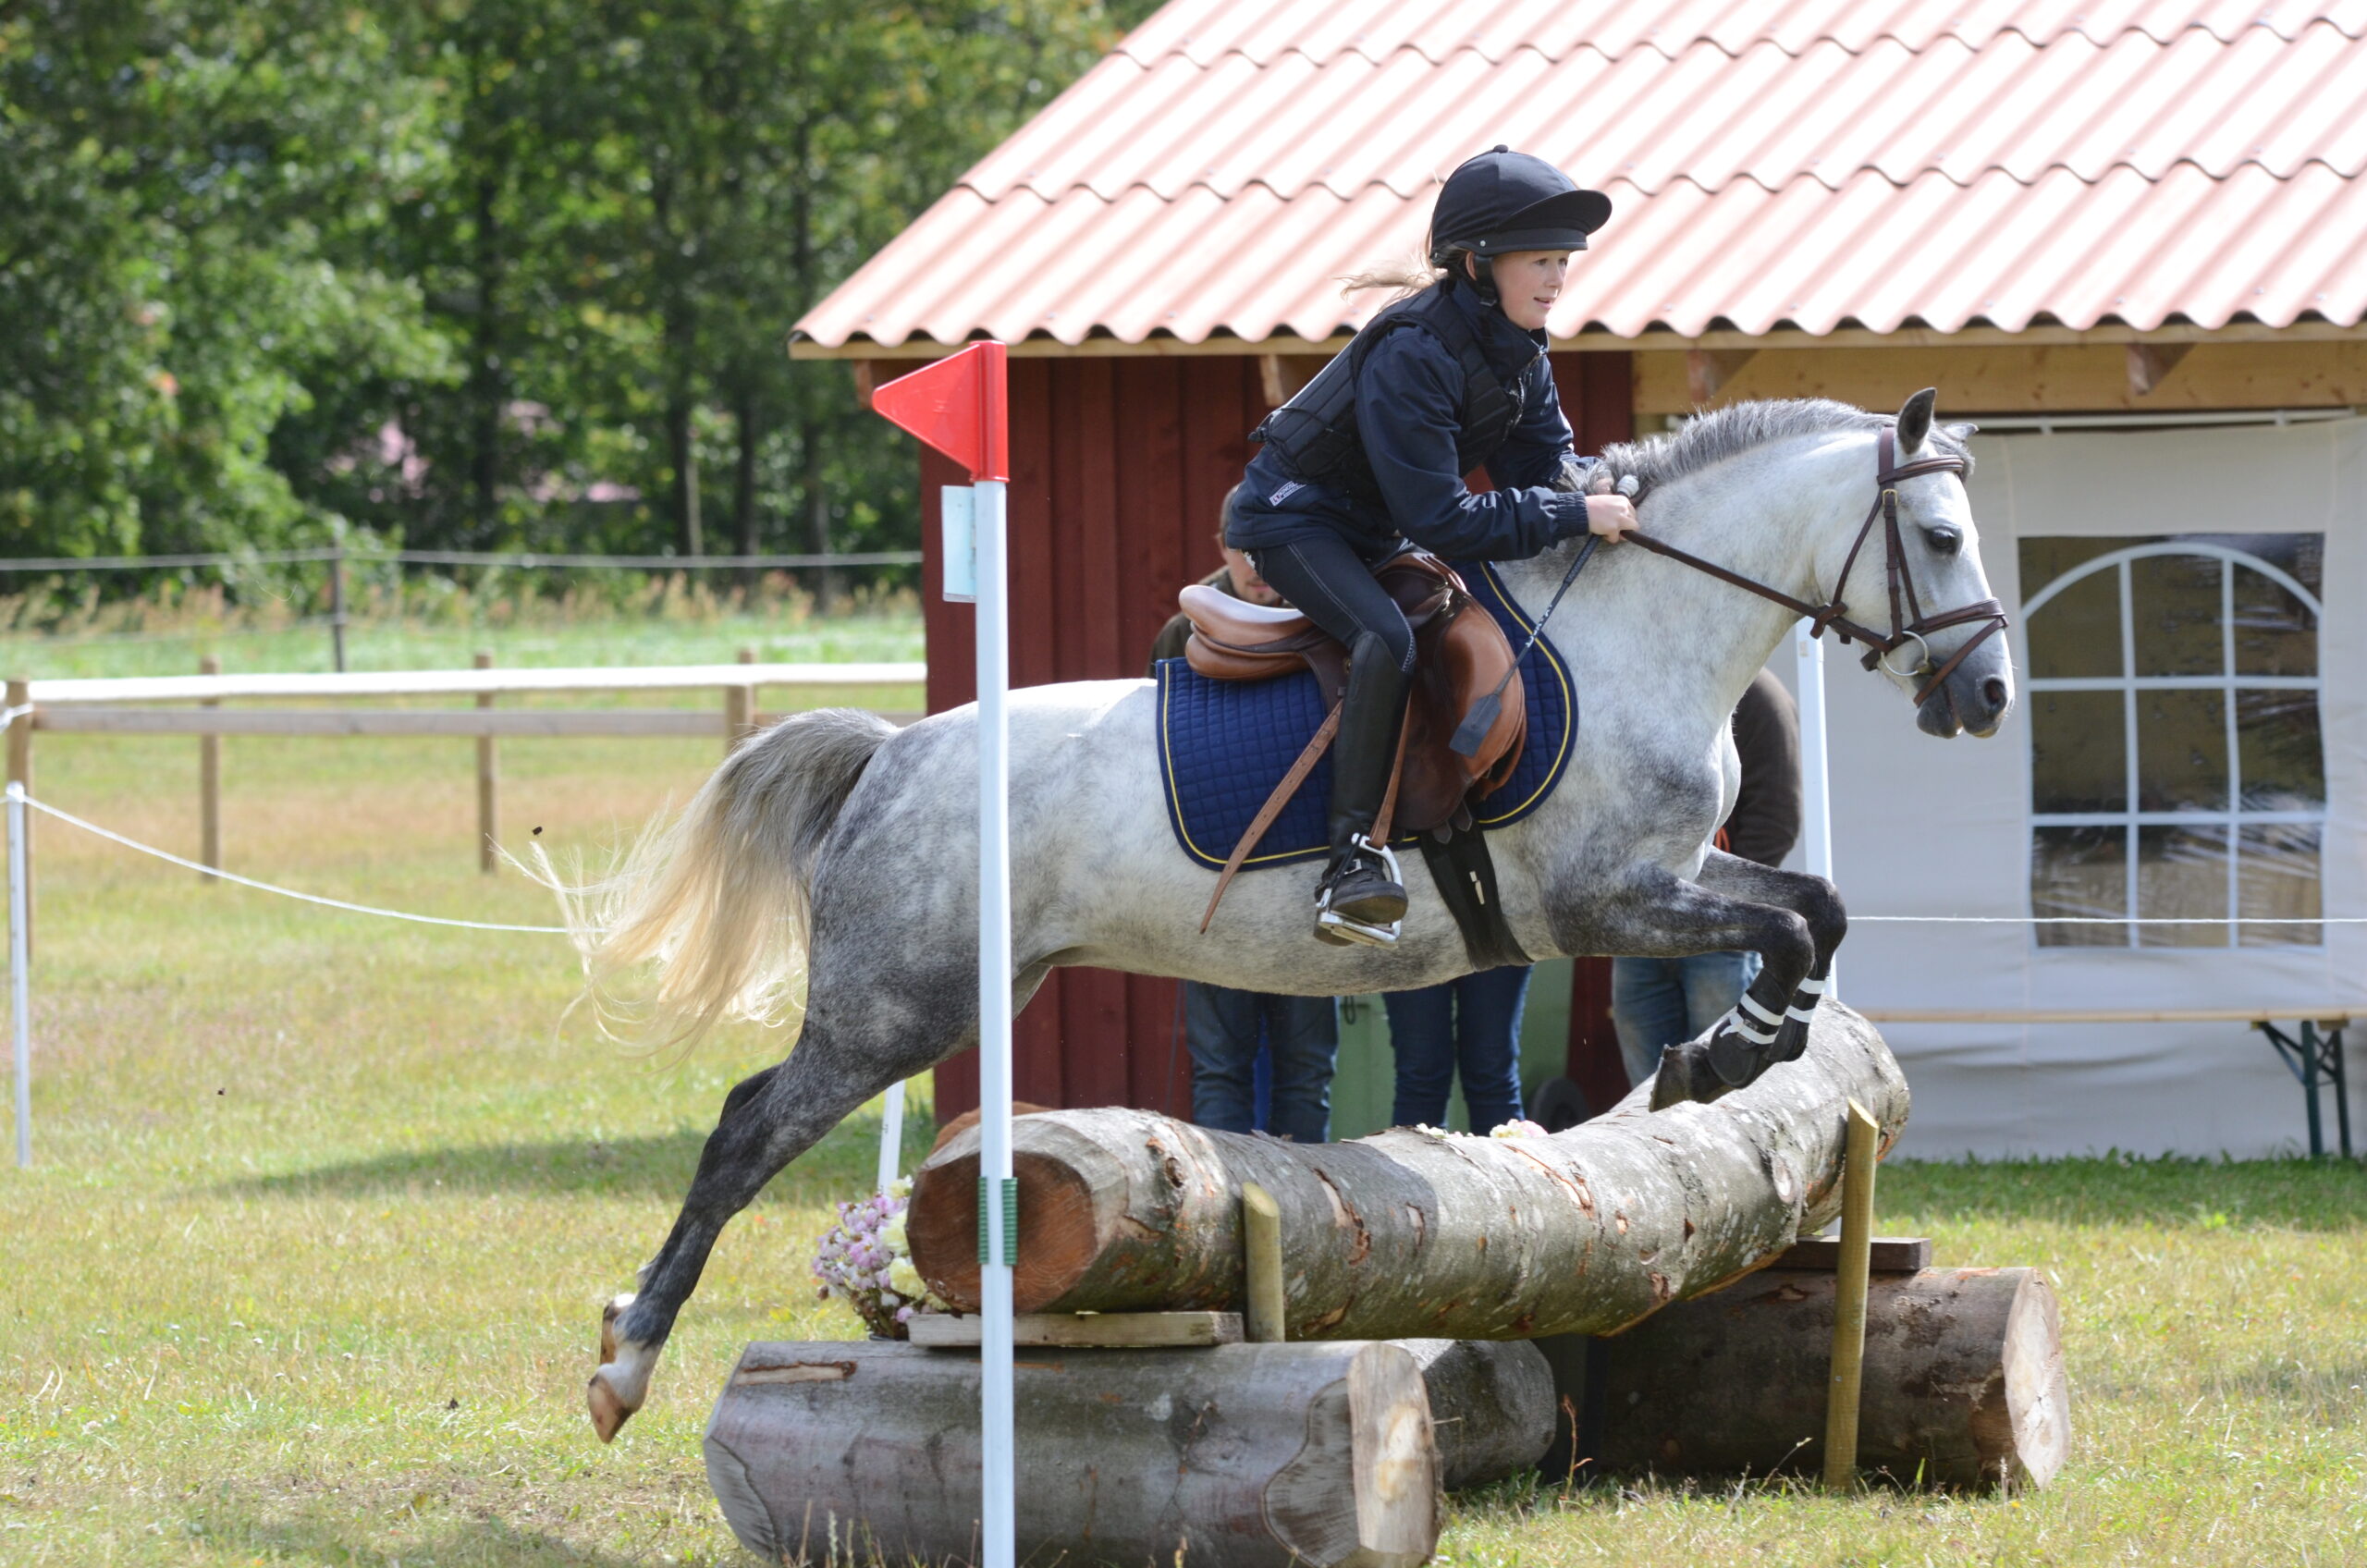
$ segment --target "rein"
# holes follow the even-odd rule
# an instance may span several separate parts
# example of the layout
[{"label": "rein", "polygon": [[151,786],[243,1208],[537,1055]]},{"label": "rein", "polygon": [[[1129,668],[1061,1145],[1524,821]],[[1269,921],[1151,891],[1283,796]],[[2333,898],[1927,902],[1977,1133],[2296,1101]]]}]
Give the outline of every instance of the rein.
[{"label": "rein", "polygon": [[[1924,656],[1910,675],[1931,674],[1913,700],[1919,707],[1980,644],[2009,625],[2001,603],[1993,597],[1936,614],[1924,613],[1904,549],[1898,519],[1896,484],[1906,479],[1938,472],[1964,472],[1965,459],[1944,454],[1897,466],[1894,428],[1885,424],[1878,437],[1878,493],[1858,532],[1828,602],[1818,606],[1633,529],[1623,537],[1653,552],[1784,606],[1810,622],[1810,636],[1821,636],[1829,626],[1845,644],[1854,640],[1868,644],[1861,664],[1870,671],[1909,640],[1920,646]],[[1844,594],[1857,560],[1879,517],[1884,523],[1891,630],[1885,634],[1849,618]],[[1936,670],[1932,671],[1928,634],[1976,620],[1987,623]]]}]

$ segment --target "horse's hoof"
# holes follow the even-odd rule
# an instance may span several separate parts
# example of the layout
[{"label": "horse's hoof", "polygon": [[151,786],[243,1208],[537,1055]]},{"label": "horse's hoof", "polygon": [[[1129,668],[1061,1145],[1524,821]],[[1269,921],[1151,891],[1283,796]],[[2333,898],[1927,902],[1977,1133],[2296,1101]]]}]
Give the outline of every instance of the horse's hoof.
[{"label": "horse's hoof", "polygon": [[628,1418],[641,1408],[656,1357],[656,1351],[621,1337],[618,1323],[635,1298],[630,1293],[613,1298],[603,1309],[600,1335],[601,1365],[588,1382],[586,1395],[588,1412],[596,1434],[604,1443],[610,1442]]},{"label": "horse's hoof", "polygon": [[587,1407],[595,1433],[604,1444],[611,1442],[632,1412],[627,1408],[602,1373],[595,1372],[587,1384]]},{"label": "horse's hoof", "polygon": [[1684,1103],[1709,1104],[1731,1090],[1731,1086],[1723,1082],[1710,1063],[1707,1048],[1701,1042],[1682,1042],[1665,1047],[1652,1084],[1650,1109],[1656,1112]]}]

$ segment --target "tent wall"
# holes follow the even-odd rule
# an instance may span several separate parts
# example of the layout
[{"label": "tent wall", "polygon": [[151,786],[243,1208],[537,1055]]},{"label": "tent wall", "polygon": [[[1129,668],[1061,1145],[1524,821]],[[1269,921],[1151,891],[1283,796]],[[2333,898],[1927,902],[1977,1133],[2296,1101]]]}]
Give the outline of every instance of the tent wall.
[{"label": "tent wall", "polygon": [[[2367,916],[2367,637],[2355,608],[2367,601],[2367,420],[2310,424],[1978,437],[1971,495],[1992,585],[2009,608],[2043,585],[2017,581],[2020,537],[2323,533],[2326,543],[2319,663],[2328,818],[2321,854],[2324,915]],[[2125,1152],[2260,1156],[2306,1146],[2301,1093],[2265,1041],[2243,1024],[1944,1025],[1897,1023],[1885,1029],[1916,1090],[1907,1153],[1926,1158]],[[1856,915],[2030,915],[2031,732],[2018,713],[1996,740],[1935,741],[1915,730],[1907,704],[1848,658],[1827,655],[1836,876]],[[2030,925],[1906,925],[1862,923],[1854,926],[1842,961],[1842,993],[1860,1008],[1964,1010],[2316,1008],[2341,1005],[2367,1018],[2367,926],[2329,926],[2324,948],[2116,949],[2036,947]],[[2016,668],[2028,669],[2027,630],[2017,617]]]}]

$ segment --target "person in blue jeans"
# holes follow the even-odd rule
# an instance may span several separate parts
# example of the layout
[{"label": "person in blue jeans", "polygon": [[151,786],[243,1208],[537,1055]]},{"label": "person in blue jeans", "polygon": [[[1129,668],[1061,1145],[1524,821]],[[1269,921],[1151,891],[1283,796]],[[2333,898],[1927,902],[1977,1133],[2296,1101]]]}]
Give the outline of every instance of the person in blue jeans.
[{"label": "person in blue jeans", "polygon": [[[1612,1017],[1631,1085],[1653,1076],[1665,1046],[1697,1038],[1738,1001],[1760,970],[1760,954],[1748,951],[1721,951],[1679,959],[1616,957],[1612,967]],[[1745,692],[1732,721],[1742,772],[1736,800],[1718,841],[1732,853],[1772,866],[1780,865],[1799,837],[1802,810],[1797,711],[1790,695],[1772,675],[1762,669]]]},{"label": "person in blue jeans", "polygon": [[1485,971],[1435,986],[1384,995],[1395,1066],[1393,1125],[1445,1125],[1450,1096],[1459,1072],[1471,1132],[1484,1133],[1522,1116],[1518,1042],[1531,967],[1514,965]]}]

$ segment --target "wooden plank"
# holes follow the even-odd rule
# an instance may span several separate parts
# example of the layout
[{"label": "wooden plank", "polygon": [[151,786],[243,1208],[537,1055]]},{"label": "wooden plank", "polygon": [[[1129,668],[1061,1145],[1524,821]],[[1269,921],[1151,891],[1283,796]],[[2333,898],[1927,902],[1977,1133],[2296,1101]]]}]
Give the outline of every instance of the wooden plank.
[{"label": "wooden plank", "polygon": [[75,678],[31,680],[31,699],[39,704],[106,704],[258,698],[321,698],[612,691],[687,690],[730,686],[777,686],[823,689],[907,687],[923,685],[927,674],[925,663],[792,664],[783,663],[483,670],[468,669],[320,674],[254,674],[108,679]]},{"label": "wooden plank", "polygon": [[[1233,1312],[1180,1311],[1100,1314],[1022,1314],[1014,1317],[1014,1344],[1024,1346],[1071,1348],[1168,1348],[1244,1343],[1243,1317]],[[912,1343],[929,1348],[975,1348],[981,1343],[982,1319],[975,1316],[919,1314],[909,1324]]]},{"label": "wooden plank", "polygon": [[2153,1010],[2072,1009],[2046,1010],[1965,1010],[1863,1009],[1862,1016],[1874,1023],[2014,1024],[2240,1023],[2253,1025],[2268,1022],[2310,1020],[2329,1026],[2343,1026],[2364,1011],[2357,1001],[2321,1006],[2297,1005],[2271,1008]]},{"label": "wooden plank", "polygon": [[166,735],[553,737],[715,737],[717,721],[712,711],[614,709],[477,710],[178,709],[42,707],[35,714],[35,729],[54,732]]},{"label": "wooden plank", "polygon": [[[2199,342],[2161,386],[2141,395],[2131,387],[2125,345],[2107,343],[1954,347],[1762,349],[1716,388],[1712,407],[1752,398],[1826,397],[1877,410],[1892,410],[1922,386],[1939,387],[1941,412],[1998,413],[2338,407],[2367,402],[2367,341]],[[1645,414],[1684,414],[1695,408],[1686,352],[1650,351],[1637,355],[1636,410]]]},{"label": "wooden plank", "polygon": [[1825,1425],[1824,1485],[1828,1490],[1849,1491],[1856,1488],[1873,1198],[1881,1129],[1872,1116],[1853,1098],[1849,1103],[1844,1176],[1844,1209],[1837,1260],[1831,1362]]},{"label": "wooden plank", "polygon": [[[1877,1237],[1870,1240],[1870,1271],[1876,1273],[1913,1273],[1931,1267],[1932,1249],[1929,1237]],[[1839,1238],[1821,1237],[1798,1242],[1770,1264],[1769,1268],[1833,1271],[1837,1268],[1841,1255]]]}]

